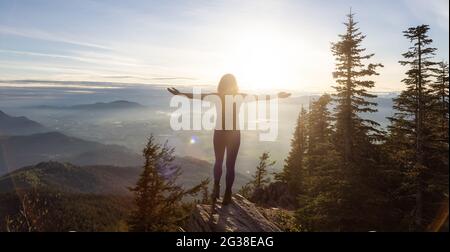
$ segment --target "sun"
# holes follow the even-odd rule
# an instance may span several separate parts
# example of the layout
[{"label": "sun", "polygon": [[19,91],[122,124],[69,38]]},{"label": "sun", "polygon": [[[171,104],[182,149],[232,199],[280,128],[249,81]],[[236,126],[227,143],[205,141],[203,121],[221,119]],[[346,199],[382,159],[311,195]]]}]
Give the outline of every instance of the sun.
[{"label": "sun", "polygon": [[258,90],[271,90],[289,88],[297,84],[298,74],[297,70],[299,59],[295,57],[297,50],[290,39],[288,35],[276,30],[251,28],[243,31],[237,32],[235,43],[229,44],[226,56],[226,63],[228,71],[237,76],[241,89]]}]

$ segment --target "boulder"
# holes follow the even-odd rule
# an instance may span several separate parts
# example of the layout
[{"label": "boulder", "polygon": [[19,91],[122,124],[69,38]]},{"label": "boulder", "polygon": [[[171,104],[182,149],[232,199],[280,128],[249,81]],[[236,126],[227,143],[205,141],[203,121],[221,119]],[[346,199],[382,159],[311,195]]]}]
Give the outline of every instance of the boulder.
[{"label": "boulder", "polygon": [[249,201],[239,194],[233,195],[233,200],[231,204],[222,207],[221,201],[219,200],[213,205],[198,204],[190,218],[183,229],[188,232],[281,232],[282,230],[265,216],[255,204]]}]

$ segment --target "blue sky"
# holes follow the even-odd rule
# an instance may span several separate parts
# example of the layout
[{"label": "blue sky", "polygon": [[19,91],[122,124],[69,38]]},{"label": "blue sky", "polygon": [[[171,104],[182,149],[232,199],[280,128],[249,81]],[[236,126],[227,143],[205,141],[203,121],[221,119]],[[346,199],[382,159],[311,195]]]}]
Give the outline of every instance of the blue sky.
[{"label": "blue sky", "polygon": [[116,0],[102,1],[86,0],[68,1],[46,0],[14,1],[0,0],[0,80],[24,79],[132,82],[177,85],[215,85],[222,74],[229,72],[234,73],[244,88],[273,88],[315,92],[329,90],[332,84],[333,58],[330,52],[330,45],[344,29],[342,23],[351,6],[362,31],[368,36],[364,44],[368,51],[376,54],[374,60],[386,65],[377,78],[377,91],[400,91],[404,69],[396,63],[409,45],[401,32],[408,27],[425,23],[431,26],[431,36],[435,41],[434,46],[439,49],[437,60],[448,60],[449,36],[449,0],[443,0],[371,0],[325,0],[321,1],[305,0],[289,1],[235,0],[219,1],[195,0],[173,1]]}]

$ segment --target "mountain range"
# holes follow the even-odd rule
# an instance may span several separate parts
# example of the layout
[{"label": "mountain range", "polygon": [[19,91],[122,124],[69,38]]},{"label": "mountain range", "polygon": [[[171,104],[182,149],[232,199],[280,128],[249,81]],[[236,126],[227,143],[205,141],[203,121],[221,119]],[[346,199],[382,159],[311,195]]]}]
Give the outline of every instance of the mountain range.
[{"label": "mountain range", "polygon": [[15,170],[24,166],[35,164],[39,162],[51,160],[69,162],[80,165],[93,165],[97,164],[123,166],[136,166],[141,164],[141,156],[124,147],[116,145],[107,145],[92,141],[89,141],[65,135],[59,132],[48,132],[29,135],[17,136],[0,136],[1,153],[0,158],[0,174]]},{"label": "mountain range", "polygon": [[[128,193],[127,187],[132,186],[139,176],[143,162],[142,156],[125,147],[117,145],[108,145],[65,135],[59,132],[46,132],[27,135],[6,135],[0,136],[0,177],[0,192],[7,192],[20,188],[25,189],[37,186],[47,189],[54,189],[76,193],[113,194],[124,194]],[[173,165],[181,168],[182,174],[179,179],[179,183],[184,186],[194,186],[203,179],[210,177],[213,165],[208,162],[191,157],[176,157]],[[0,117],[0,125],[10,125],[17,129],[42,130],[46,128],[38,123],[23,117],[13,117],[1,112]],[[246,175],[237,172],[236,179],[236,189],[246,183],[248,179]],[[165,176],[171,171],[164,171]]]},{"label": "mountain range", "polygon": [[19,135],[37,133],[44,132],[48,130],[42,125],[23,116],[17,117],[11,116],[7,114],[0,110],[0,136],[5,135]]},{"label": "mountain range", "polygon": [[100,102],[89,104],[81,104],[69,106],[58,106],[44,105],[36,106],[36,108],[43,109],[58,109],[79,110],[107,110],[128,109],[133,109],[142,108],[146,107],[138,103],[124,100],[116,100],[118,101],[106,102]]},{"label": "mountain range", "polygon": [[[142,167],[124,167],[100,165],[82,166],[53,161],[39,163],[35,165],[24,167],[7,174],[0,177],[0,192],[4,193],[13,192],[17,190],[26,190],[31,188],[45,190],[54,190],[68,193],[108,195],[127,195],[130,193],[128,188],[134,185],[142,171]],[[189,157],[178,157],[173,161],[174,166],[180,167],[181,174],[177,181],[182,186],[188,188],[196,185],[202,180],[210,177],[212,170],[212,165],[208,162]],[[245,175],[238,173],[236,177],[236,188],[239,188],[248,181]]]}]

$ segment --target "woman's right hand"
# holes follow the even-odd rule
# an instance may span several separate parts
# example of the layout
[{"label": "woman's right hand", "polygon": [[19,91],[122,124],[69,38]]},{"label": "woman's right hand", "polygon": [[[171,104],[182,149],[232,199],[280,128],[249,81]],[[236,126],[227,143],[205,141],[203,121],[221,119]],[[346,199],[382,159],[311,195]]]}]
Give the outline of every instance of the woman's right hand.
[{"label": "woman's right hand", "polygon": [[291,96],[291,93],[281,92],[279,93],[278,94],[278,98],[287,98]]},{"label": "woman's right hand", "polygon": [[171,87],[172,88],[167,88],[168,91],[174,95],[179,95],[181,92],[175,88]]}]

